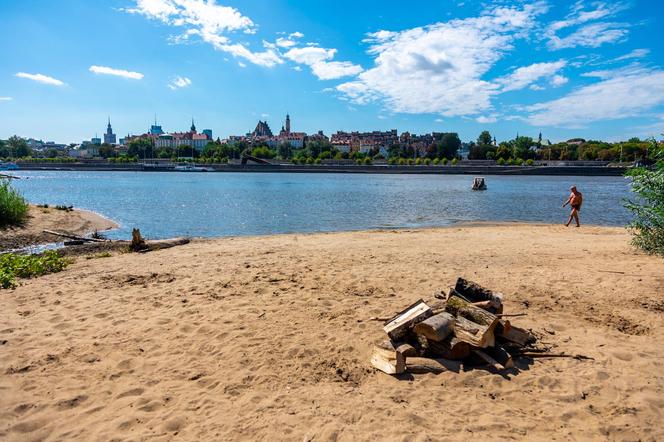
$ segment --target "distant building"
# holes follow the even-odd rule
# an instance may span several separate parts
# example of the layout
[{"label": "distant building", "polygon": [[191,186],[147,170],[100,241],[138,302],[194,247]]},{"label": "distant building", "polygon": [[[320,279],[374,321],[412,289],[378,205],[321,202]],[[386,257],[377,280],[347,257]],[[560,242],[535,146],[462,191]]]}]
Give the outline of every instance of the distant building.
[{"label": "distant building", "polygon": [[164,132],[161,125],[157,125],[157,121],[155,116],[155,122],[153,126],[152,124],[148,132],[151,135],[158,136],[163,134]]},{"label": "distant building", "polygon": [[259,121],[255,129],[249,136],[253,138],[262,138],[260,137],[272,138],[273,134],[267,122],[268,121]]},{"label": "distant building", "polygon": [[102,140],[96,136],[92,138],[91,137],[90,143],[94,145],[100,145],[102,144]]},{"label": "distant building", "polygon": [[189,132],[161,133],[155,140],[155,148],[177,148],[181,146],[186,146],[191,147],[197,150],[201,150],[212,141],[211,130],[207,130],[211,136],[209,136],[205,133],[198,134],[193,119]]},{"label": "distant building", "polygon": [[201,132],[210,140],[212,140],[213,136],[212,130],[210,129],[205,129]]},{"label": "distant building", "polygon": [[104,143],[107,144],[116,144],[117,139],[115,133],[114,135],[111,125],[110,118],[109,116],[108,123],[106,132],[104,135]]},{"label": "distant building", "polygon": [[339,131],[331,136],[330,142],[334,145],[349,145],[351,151],[358,151],[377,150],[383,147],[388,147],[399,142],[399,137],[396,129],[389,131],[357,132],[347,132]]}]

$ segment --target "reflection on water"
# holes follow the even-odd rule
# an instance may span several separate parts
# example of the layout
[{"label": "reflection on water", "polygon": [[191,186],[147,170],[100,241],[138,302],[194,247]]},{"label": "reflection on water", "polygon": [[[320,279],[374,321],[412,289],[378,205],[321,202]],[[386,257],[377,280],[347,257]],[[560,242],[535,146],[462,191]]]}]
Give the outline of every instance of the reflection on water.
[{"label": "reflection on water", "polygon": [[584,195],[581,222],[603,225],[626,225],[630,216],[622,206],[622,201],[628,194],[628,182],[620,177],[487,176],[488,191],[471,192],[472,176],[450,175],[289,174],[281,173],[179,173],[22,171],[16,175],[27,178],[13,182],[32,203],[64,204],[92,210],[119,222],[122,227],[110,237],[128,237],[132,227],[139,227],[146,236],[156,238],[184,235],[205,237],[300,232],[352,230],[378,228],[445,226],[458,221],[513,221],[563,223],[569,211],[561,207],[571,185],[576,185]]}]

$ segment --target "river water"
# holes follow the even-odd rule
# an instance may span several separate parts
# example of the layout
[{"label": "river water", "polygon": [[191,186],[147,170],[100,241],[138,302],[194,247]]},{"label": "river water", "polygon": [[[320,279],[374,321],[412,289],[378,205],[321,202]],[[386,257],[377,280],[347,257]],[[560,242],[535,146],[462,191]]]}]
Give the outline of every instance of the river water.
[{"label": "river water", "polygon": [[71,205],[97,212],[120,223],[120,228],[108,235],[114,238],[128,237],[133,227],[140,228],[144,236],[151,238],[182,236],[206,237],[387,228],[446,226],[461,221],[508,221],[561,223],[566,220],[568,209],[560,208],[572,185],[577,185],[585,200],[581,213],[582,223],[601,225],[626,225],[631,217],[621,204],[629,194],[628,181],[621,177],[487,176],[488,191],[471,192],[472,176],[454,175],[305,174],[291,173],[165,173],[68,171],[17,171],[15,175],[26,178],[12,182],[32,204]]}]

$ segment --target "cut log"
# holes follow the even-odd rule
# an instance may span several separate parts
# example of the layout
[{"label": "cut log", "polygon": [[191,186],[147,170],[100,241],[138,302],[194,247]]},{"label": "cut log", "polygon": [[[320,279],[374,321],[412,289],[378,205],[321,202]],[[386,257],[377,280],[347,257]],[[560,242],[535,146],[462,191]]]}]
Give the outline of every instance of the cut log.
[{"label": "cut log", "polygon": [[455,336],[460,340],[476,347],[483,348],[495,345],[495,341],[494,330],[495,324],[491,326],[481,325],[469,320],[462,316],[457,316],[454,329]]},{"label": "cut log", "polygon": [[463,278],[458,278],[454,290],[457,292],[470,302],[472,303],[475,302],[486,301],[491,300],[493,295],[493,291],[485,288],[474,282],[466,280]]},{"label": "cut log", "polygon": [[461,364],[457,361],[452,361],[441,358],[431,359],[433,358],[409,357],[406,361],[406,372],[417,374],[431,373],[438,374],[447,371],[459,372],[461,368]]},{"label": "cut log", "polygon": [[144,241],[144,249],[138,251],[143,253],[153,251],[165,249],[190,243],[190,239],[186,238],[172,238],[174,239],[156,240],[152,240]]},{"label": "cut log", "polygon": [[454,316],[462,316],[476,323],[483,325],[495,327],[495,325],[499,320],[497,316],[479,307],[475,306],[464,299],[452,290],[448,298],[445,310]]},{"label": "cut log", "polygon": [[526,330],[517,327],[511,326],[508,328],[506,327],[497,331],[497,336],[502,339],[516,344],[520,346],[525,346],[535,342],[536,340],[535,336]]},{"label": "cut log", "polygon": [[495,369],[498,370],[502,370],[506,368],[486,353],[483,351],[478,349],[474,349],[473,348],[472,353],[476,355],[483,360],[489,365]]},{"label": "cut log", "polygon": [[432,309],[421,299],[416,302],[404,310],[400,312],[384,324],[384,330],[392,340],[397,341],[408,333],[414,325],[432,316],[433,314]]},{"label": "cut log", "polygon": [[499,363],[505,368],[509,369],[515,366],[513,357],[507,350],[500,346],[485,348],[484,352]]},{"label": "cut log", "polygon": [[454,336],[450,336],[441,342],[428,342],[428,347],[430,352],[435,355],[450,360],[461,360],[467,358],[470,354],[471,347],[468,343],[461,340]]},{"label": "cut log", "polygon": [[387,340],[378,343],[374,345],[371,362],[374,367],[388,374],[400,374],[404,372],[405,368],[406,356],[417,356],[418,352],[412,345],[405,343],[399,343]]},{"label": "cut log", "polygon": [[455,319],[452,315],[446,312],[444,312],[437,315],[430,317],[415,325],[414,330],[416,334],[424,336],[430,341],[438,342],[442,341],[446,338],[453,332]]}]

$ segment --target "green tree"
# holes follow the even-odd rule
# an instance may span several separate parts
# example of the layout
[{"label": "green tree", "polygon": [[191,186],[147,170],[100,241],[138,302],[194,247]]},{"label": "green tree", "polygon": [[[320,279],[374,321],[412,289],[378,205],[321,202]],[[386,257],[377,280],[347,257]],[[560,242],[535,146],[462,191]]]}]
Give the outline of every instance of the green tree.
[{"label": "green tree", "polygon": [[18,136],[14,135],[7,140],[7,144],[9,149],[10,156],[17,158],[27,157],[31,155],[31,151],[27,144],[26,140]]},{"label": "green tree", "polygon": [[633,244],[648,253],[664,255],[664,147],[652,139],[650,143],[651,160],[656,161],[655,165],[650,169],[643,167],[633,169],[628,173],[632,178],[631,188],[634,194],[634,198],[626,201],[626,207],[634,214],[634,219],[630,225],[633,235]]},{"label": "green tree", "polygon": [[451,159],[456,157],[458,151],[461,146],[461,141],[457,133],[442,133],[436,143],[436,156],[440,158],[446,158]]},{"label": "green tree", "polygon": [[133,140],[129,143],[127,155],[131,157],[137,157],[142,159],[147,158],[152,158],[154,154],[153,150],[154,148],[152,139],[148,138],[138,138]]}]

